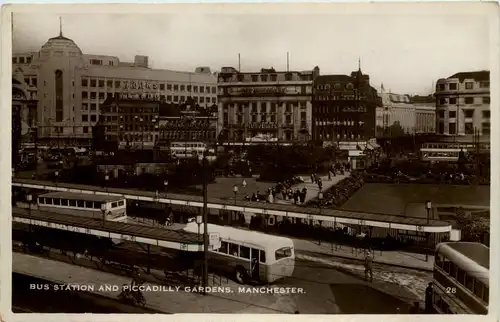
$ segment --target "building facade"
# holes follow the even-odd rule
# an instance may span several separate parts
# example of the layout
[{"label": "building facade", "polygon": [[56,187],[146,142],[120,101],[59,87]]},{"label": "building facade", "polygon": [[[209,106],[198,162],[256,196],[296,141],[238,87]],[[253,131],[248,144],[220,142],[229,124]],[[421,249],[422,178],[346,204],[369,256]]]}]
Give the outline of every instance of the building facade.
[{"label": "building facade", "polygon": [[115,142],[116,149],[150,150],[156,147],[168,147],[172,141],[185,142],[215,142],[216,138],[217,110],[217,104],[207,107],[200,106],[191,97],[183,104],[168,103],[163,99],[157,101],[154,97],[147,99],[130,98],[126,95],[117,95],[106,99],[102,106],[100,120],[97,127],[103,127],[105,142]]},{"label": "building facade", "polygon": [[215,104],[209,107],[202,107],[191,100],[185,103],[181,105],[168,103],[160,105],[159,122],[159,142],[162,147],[168,147],[171,142],[191,142],[216,143],[216,134],[218,114],[218,108]]},{"label": "building facade", "polygon": [[107,98],[102,105],[100,111],[100,119],[97,125],[98,130],[102,129],[105,141],[109,143],[115,143],[116,148],[121,149],[127,148],[134,149],[152,149],[158,139],[158,122],[160,101],[152,99],[148,100],[136,98],[129,98],[126,94],[123,98],[117,95],[116,96]]},{"label": "building facade", "polygon": [[314,140],[325,141],[365,141],[375,137],[375,130],[376,108],[380,100],[375,89],[370,86],[369,75],[363,75],[360,69],[349,76],[345,75],[324,75],[317,77],[314,81],[314,93],[312,115],[312,131]]},{"label": "building facade", "polygon": [[312,90],[313,80],[319,73],[319,68],[315,67],[312,71],[300,72],[282,72],[272,69],[263,69],[259,72],[248,72],[242,73],[231,67],[222,69],[218,77],[219,99],[219,110],[217,132],[218,139],[222,144],[279,142],[283,143],[302,142],[310,140],[312,131]]},{"label": "building facade", "polygon": [[414,97],[407,95],[388,93],[383,91],[379,94],[382,100],[382,106],[377,107],[376,115],[376,120],[377,136],[382,136],[396,134],[391,132],[395,124],[399,124],[401,133],[412,135],[417,134],[426,134],[435,133],[435,108],[429,100],[430,97]]},{"label": "building facade", "polygon": [[490,115],[490,90],[489,71],[479,71],[477,72],[461,72],[453,75],[445,79],[439,79],[436,84],[435,94],[436,102],[436,124],[437,134],[457,136],[473,136],[475,132],[481,135],[490,135],[491,124]]},{"label": "building facade", "polygon": [[13,53],[13,68],[21,68],[27,83],[39,88],[38,115],[38,133],[41,140],[45,139],[47,145],[55,145],[57,141],[64,140],[63,145],[85,145],[92,137],[92,128],[99,121],[100,109],[107,97],[120,94],[124,97],[159,100],[163,96],[166,102],[182,103],[190,96],[201,106],[217,104],[217,77],[206,67],[197,68],[195,72],[183,72],[167,70],[151,69],[148,65],[148,56],[136,56],[133,63],[121,62],[118,57],[110,56],[85,54],[71,39],[64,37],[61,30],[59,36],[51,38],[35,53]]},{"label": "building facade", "polygon": [[12,161],[12,165],[14,166],[20,163],[19,155],[20,157],[19,150],[23,147],[34,147],[36,144],[36,131],[34,131],[37,121],[37,91],[36,87],[27,84],[21,70],[18,69],[14,71],[12,78]]}]

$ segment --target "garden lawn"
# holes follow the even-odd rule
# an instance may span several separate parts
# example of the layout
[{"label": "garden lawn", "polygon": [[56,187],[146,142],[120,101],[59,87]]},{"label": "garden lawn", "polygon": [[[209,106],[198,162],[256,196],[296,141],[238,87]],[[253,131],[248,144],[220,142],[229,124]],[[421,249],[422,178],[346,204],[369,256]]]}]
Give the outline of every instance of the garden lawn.
[{"label": "garden lawn", "polygon": [[425,217],[426,213],[424,202],[429,199],[433,204],[433,206],[444,205],[490,206],[490,186],[448,185],[426,184],[390,184],[366,183],[363,187],[352,196],[342,207],[342,209],[378,213],[401,215],[405,215],[409,217]]}]

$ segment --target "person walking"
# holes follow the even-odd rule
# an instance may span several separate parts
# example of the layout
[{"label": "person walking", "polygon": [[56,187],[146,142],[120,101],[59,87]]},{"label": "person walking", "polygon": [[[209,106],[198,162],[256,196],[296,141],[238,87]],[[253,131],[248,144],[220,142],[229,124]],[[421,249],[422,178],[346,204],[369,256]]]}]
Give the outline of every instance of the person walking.
[{"label": "person walking", "polygon": [[372,269],[373,259],[370,249],[366,251],[364,267],[365,267],[365,280],[368,281],[368,276],[370,276],[370,282],[373,282],[373,273]]}]

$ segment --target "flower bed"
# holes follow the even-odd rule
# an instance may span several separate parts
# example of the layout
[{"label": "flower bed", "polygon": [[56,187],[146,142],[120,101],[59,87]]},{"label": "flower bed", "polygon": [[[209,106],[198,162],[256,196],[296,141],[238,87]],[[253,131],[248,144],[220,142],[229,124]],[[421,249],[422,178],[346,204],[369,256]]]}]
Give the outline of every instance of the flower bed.
[{"label": "flower bed", "polygon": [[364,182],[363,174],[359,172],[352,172],[350,176],[340,181],[335,185],[323,192],[323,199],[320,204],[320,202],[317,198],[310,201],[307,205],[327,207],[329,206],[334,207],[339,207],[343,205],[347,200],[363,186]]}]

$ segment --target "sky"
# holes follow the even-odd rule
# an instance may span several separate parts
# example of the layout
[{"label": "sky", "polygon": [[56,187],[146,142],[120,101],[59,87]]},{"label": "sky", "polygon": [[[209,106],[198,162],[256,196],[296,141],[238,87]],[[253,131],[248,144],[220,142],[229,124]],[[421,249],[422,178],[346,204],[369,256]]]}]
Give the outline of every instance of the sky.
[{"label": "sky", "polygon": [[448,14],[415,13],[393,14],[343,14],[339,12],[294,14],[235,14],[192,12],[182,14],[176,13],[139,13],[135,14],[79,13],[42,12],[13,13],[13,52],[37,51],[49,38],[59,35],[59,17],[62,18],[63,34],[74,41],[84,53],[118,56],[121,61],[133,61],[134,55],[147,55],[152,68],[192,71],[198,66],[207,66],[216,71],[225,66],[238,67],[238,52],[241,58],[241,71],[250,72],[272,67],[278,70],[286,70],[288,51],[290,70],[310,70],[316,66],[320,67],[321,74],[348,74],[357,69],[360,60],[363,73],[369,74],[371,85],[378,89],[383,82],[386,91],[402,94],[429,94],[436,79],[449,77],[457,72],[489,69],[489,20],[483,15],[463,12]]}]

